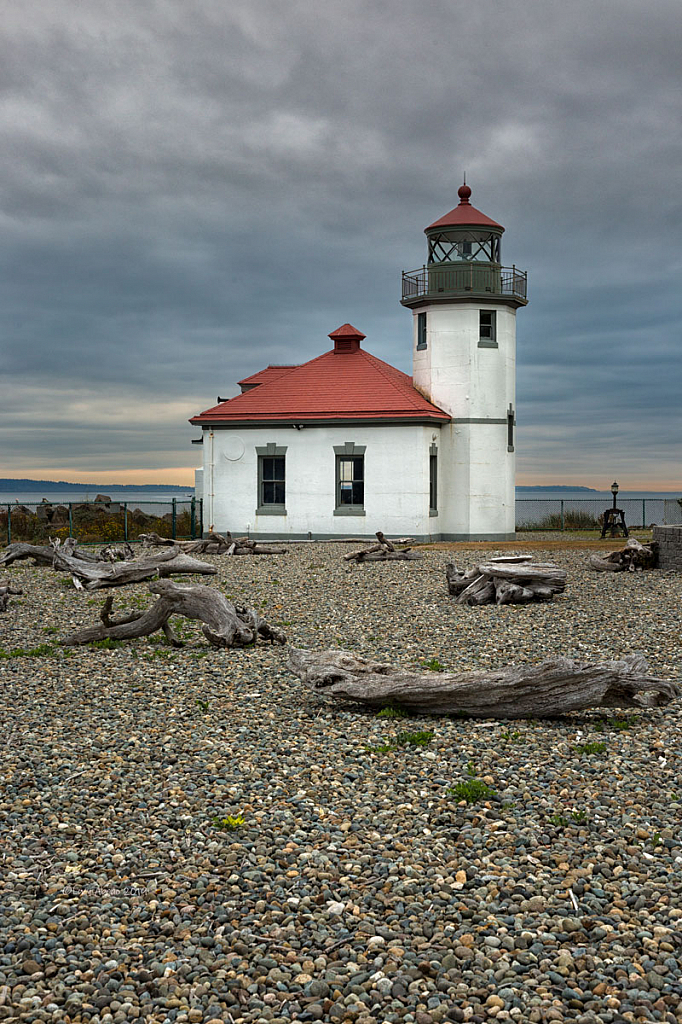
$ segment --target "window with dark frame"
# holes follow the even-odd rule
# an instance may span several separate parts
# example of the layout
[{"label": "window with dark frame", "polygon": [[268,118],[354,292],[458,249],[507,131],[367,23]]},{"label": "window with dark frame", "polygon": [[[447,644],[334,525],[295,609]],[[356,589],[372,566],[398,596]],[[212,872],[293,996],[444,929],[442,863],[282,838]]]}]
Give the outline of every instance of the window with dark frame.
[{"label": "window with dark frame", "polygon": [[417,315],[417,349],[422,350],[427,348],[427,312],[419,312]]},{"label": "window with dark frame", "polygon": [[430,447],[429,460],[429,506],[431,514],[437,512],[438,488],[438,450],[435,444]]},{"label": "window with dark frame", "polygon": [[507,452],[514,452],[514,437],[515,415],[511,402],[507,414]]},{"label": "window with dark frame", "polygon": [[260,484],[259,505],[263,507],[272,506],[285,506],[285,458],[281,456],[259,456]]},{"label": "window with dark frame", "polygon": [[479,343],[485,347],[497,347],[496,334],[496,311],[484,310],[479,310]]},{"label": "window with dark frame", "polygon": [[364,504],[364,455],[354,456],[337,455],[337,507],[341,508],[346,507],[362,508]]}]

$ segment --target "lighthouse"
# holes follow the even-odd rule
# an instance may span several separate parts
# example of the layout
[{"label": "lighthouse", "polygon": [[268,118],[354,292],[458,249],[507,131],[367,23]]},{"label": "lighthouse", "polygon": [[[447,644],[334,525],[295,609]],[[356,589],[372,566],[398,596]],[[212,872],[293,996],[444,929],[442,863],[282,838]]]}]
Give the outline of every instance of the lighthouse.
[{"label": "lighthouse", "polygon": [[516,311],[527,303],[527,274],[516,267],[502,265],[501,246],[504,227],[470,204],[471,190],[465,183],[458,189],[459,205],[427,227],[427,261],[419,270],[402,273],[402,304],[413,312],[413,385],[430,402],[448,414],[451,420],[432,437],[437,453],[440,492],[439,533],[442,539],[513,539],[515,534]]}]

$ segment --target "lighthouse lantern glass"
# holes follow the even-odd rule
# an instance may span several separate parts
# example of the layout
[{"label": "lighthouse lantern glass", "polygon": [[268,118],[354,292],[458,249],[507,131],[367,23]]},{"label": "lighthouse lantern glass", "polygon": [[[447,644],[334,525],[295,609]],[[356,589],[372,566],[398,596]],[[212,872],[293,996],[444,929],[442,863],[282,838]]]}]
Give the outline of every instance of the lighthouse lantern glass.
[{"label": "lighthouse lantern glass", "polygon": [[463,231],[459,229],[440,232],[429,237],[429,263],[453,262],[468,261],[494,263],[500,263],[500,239],[498,235],[490,233],[484,233],[473,230]]}]

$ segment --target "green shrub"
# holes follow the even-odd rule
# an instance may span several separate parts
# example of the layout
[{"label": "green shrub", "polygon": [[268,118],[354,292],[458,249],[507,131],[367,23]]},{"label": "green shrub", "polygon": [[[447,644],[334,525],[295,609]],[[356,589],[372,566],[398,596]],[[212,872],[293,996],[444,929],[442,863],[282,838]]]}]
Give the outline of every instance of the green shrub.
[{"label": "green shrub", "polygon": [[235,831],[242,827],[245,823],[245,819],[243,815],[239,814],[235,816],[229,815],[224,817],[218,816],[214,816],[212,823],[214,827],[224,831]]}]

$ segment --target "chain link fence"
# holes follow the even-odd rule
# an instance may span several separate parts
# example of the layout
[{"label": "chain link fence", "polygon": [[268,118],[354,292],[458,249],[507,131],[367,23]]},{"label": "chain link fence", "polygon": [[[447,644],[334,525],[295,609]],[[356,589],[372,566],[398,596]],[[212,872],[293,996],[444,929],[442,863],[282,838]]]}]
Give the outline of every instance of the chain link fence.
[{"label": "chain link fence", "polygon": [[52,537],[63,539],[73,537],[83,542],[135,541],[141,533],[156,532],[162,537],[182,539],[195,539],[203,534],[203,500],[194,498],[189,500],[172,500],[168,502],[129,502],[107,501],[54,503],[44,499],[39,503],[17,503],[0,505],[0,535],[8,544],[17,541],[42,544]]},{"label": "chain link fence", "polygon": [[[604,512],[609,505],[606,499],[524,499],[516,499],[516,531],[532,531],[537,530],[550,531],[601,530]],[[617,507],[623,510],[628,528],[648,528],[654,525],[670,525],[682,523],[682,499],[658,498],[625,498],[617,500]]]}]

